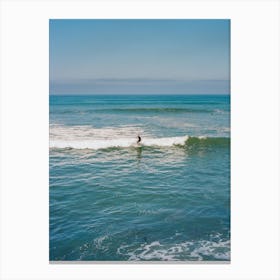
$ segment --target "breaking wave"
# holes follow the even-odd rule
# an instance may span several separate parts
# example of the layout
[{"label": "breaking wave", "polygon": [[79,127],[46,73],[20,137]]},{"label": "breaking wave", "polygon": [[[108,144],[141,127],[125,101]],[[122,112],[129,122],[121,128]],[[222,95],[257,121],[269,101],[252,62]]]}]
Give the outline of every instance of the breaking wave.
[{"label": "breaking wave", "polygon": [[216,261],[230,261],[230,241],[228,240],[213,241],[203,240],[199,240],[197,241],[188,241],[181,243],[169,245],[163,244],[158,241],[155,241],[149,244],[142,244],[137,248],[130,248],[133,246],[125,245],[121,246],[118,250],[118,254],[127,256],[129,261],[176,261],[180,260],[197,261],[209,260]]},{"label": "breaking wave", "polygon": [[63,148],[86,149],[103,149],[115,147],[125,148],[129,147],[152,146],[156,146],[163,147],[175,145],[183,145],[188,138],[188,136],[181,137],[157,138],[148,138],[142,140],[141,145],[137,144],[136,139],[132,138],[111,139],[99,140],[92,140],[68,141],[58,140],[50,141],[50,148]]},{"label": "breaking wave", "polygon": [[136,147],[134,148],[143,147],[168,147],[175,146],[190,147],[188,148],[199,146],[228,146],[230,142],[230,138],[216,137],[202,137],[204,136],[196,137],[191,137],[186,135],[186,136],[175,137],[155,138],[146,138],[142,139],[141,144],[137,144],[136,138],[105,139],[103,140],[50,140],[50,148],[54,148],[63,149],[67,148],[74,149],[92,149],[94,150],[112,148],[121,148]]},{"label": "breaking wave", "polygon": [[100,108],[90,109],[82,109],[76,110],[72,109],[68,109],[61,111],[56,112],[56,114],[60,114],[87,113],[225,113],[228,111],[218,110],[207,109],[193,108],[189,108],[167,107],[158,107],[144,108],[138,107],[140,108],[106,108],[98,109]]}]

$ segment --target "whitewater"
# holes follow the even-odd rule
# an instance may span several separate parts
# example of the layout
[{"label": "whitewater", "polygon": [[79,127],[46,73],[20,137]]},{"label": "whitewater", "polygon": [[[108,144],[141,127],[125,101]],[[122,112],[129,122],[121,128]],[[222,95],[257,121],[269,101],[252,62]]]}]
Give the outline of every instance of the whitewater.
[{"label": "whitewater", "polygon": [[182,137],[175,137],[143,139],[140,144],[137,144],[135,139],[127,138],[107,140],[108,139],[100,140],[96,140],[74,141],[66,141],[58,140],[50,141],[50,148],[62,148],[85,149],[104,149],[114,147],[138,147],[145,146],[166,147],[176,145],[184,145],[189,137],[187,135]]}]

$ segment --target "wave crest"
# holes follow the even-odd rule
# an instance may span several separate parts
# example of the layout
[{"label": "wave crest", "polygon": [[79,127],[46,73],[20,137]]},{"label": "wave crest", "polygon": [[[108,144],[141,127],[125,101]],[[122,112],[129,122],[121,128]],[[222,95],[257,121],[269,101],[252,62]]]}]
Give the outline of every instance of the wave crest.
[{"label": "wave crest", "polygon": [[181,137],[155,138],[148,138],[142,140],[141,145],[137,144],[136,139],[132,138],[125,138],[109,140],[108,139],[102,140],[86,140],[82,141],[82,140],[78,141],[72,140],[74,141],[54,140],[50,141],[50,148],[62,148],[85,149],[94,149],[94,150],[110,148],[114,147],[119,148],[136,147],[147,146],[151,146],[166,147],[174,145],[184,145],[186,140],[188,139],[188,136],[183,136]]},{"label": "wave crest", "polygon": [[132,147],[136,148],[141,147],[163,147],[180,146],[188,148],[202,147],[209,146],[228,146],[230,142],[230,138],[216,137],[202,137],[204,136],[196,137],[190,137],[186,135],[178,137],[154,138],[146,138],[142,140],[141,144],[137,144],[136,139],[132,138],[128,138],[97,140],[50,140],[50,148],[64,149],[68,148],[73,149],[90,149],[95,150],[113,148],[127,148]]}]

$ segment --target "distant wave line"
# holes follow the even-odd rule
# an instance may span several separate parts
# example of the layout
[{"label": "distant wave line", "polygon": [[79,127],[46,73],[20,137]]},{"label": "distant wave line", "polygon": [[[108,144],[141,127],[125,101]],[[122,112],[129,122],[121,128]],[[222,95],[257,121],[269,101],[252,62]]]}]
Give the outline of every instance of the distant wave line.
[{"label": "distant wave line", "polygon": [[208,109],[200,109],[180,108],[105,108],[101,109],[97,108],[96,109],[78,110],[69,110],[57,111],[54,113],[58,114],[79,113],[111,113],[109,112],[116,113],[224,113],[228,112],[224,110]]}]

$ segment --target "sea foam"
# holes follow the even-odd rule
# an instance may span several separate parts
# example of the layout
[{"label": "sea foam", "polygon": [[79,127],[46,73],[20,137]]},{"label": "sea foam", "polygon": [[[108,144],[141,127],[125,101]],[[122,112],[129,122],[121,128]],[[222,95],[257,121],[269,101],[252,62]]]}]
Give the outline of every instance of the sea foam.
[{"label": "sea foam", "polygon": [[182,136],[178,137],[154,138],[146,138],[141,141],[141,145],[137,143],[137,138],[125,138],[115,139],[93,140],[50,140],[50,148],[57,148],[64,149],[62,148],[83,149],[92,149],[96,150],[99,149],[103,149],[115,147],[123,147],[121,148],[131,147],[150,146],[167,147],[175,145],[184,145],[187,140],[188,140],[189,136]]},{"label": "sea foam", "polygon": [[175,244],[163,244],[158,241],[154,241],[149,244],[145,243],[136,248],[132,245],[124,245],[118,248],[118,254],[127,256],[129,261],[140,261],[144,260],[147,261],[151,260],[162,261],[177,261],[183,259],[187,259],[190,261],[202,261],[206,259],[216,260],[221,261],[230,261],[230,240],[218,240],[214,241],[204,240],[198,240],[196,241],[186,241],[181,243]]}]

